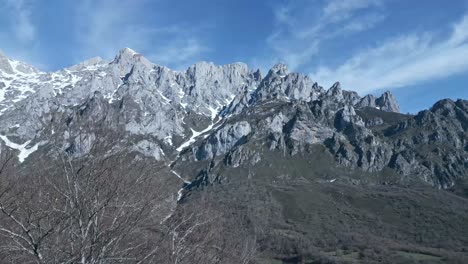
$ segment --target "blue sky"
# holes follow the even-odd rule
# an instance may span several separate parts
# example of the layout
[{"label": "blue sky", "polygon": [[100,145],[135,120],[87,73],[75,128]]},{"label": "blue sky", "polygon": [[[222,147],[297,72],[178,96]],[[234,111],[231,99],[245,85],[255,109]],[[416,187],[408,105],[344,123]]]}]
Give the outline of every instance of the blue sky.
[{"label": "blue sky", "polygon": [[96,56],[111,59],[122,47],[129,47],[143,54],[153,62],[180,70],[200,60],[211,61],[220,64],[243,61],[253,68],[261,68],[264,72],[277,62],[287,63],[290,69],[308,74],[322,86],[329,87],[334,81],[340,81],[344,89],[357,91],[362,95],[368,93],[378,94],[385,90],[393,91],[400,103],[404,112],[415,112],[428,107],[441,98],[468,98],[468,0],[427,0],[423,1],[393,0],[190,0],[183,1],[167,0],[0,0],[0,48],[7,56],[30,63],[42,70],[56,70]]}]

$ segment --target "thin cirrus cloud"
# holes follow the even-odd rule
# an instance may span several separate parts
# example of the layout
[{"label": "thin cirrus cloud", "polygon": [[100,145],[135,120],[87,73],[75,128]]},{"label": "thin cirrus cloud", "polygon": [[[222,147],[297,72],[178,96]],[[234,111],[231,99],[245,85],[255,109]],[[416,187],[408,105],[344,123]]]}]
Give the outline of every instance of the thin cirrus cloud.
[{"label": "thin cirrus cloud", "polygon": [[33,10],[38,4],[36,0],[0,0],[0,15],[3,21],[2,29],[0,32],[0,44],[1,42],[0,52],[12,58],[30,63],[36,66],[36,67],[45,68],[45,65],[41,63],[40,57],[36,55],[40,41],[36,24],[37,17],[33,17]]},{"label": "thin cirrus cloud", "polygon": [[436,32],[416,33],[390,38],[379,45],[361,51],[353,55],[337,68],[322,66],[311,73],[311,77],[327,86],[339,79],[344,87],[363,93],[370,92],[377,90],[403,87],[451,76],[468,70],[468,14],[459,21],[454,23],[448,36],[439,36]]},{"label": "thin cirrus cloud", "polygon": [[[196,29],[174,25],[167,26],[163,25],[147,24],[143,21],[138,21],[146,11],[144,7],[145,1],[115,0],[92,1],[87,0],[81,2],[77,9],[76,20],[76,38],[80,43],[81,57],[75,60],[80,61],[84,57],[92,57],[98,55],[107,58],[112,58],[116,54],[118,50],[125,47],[129,47],[144,54],[151,60],[156,63],[166,65],[178,69],[184,67],[199,57],[208,50],[197,37],[195,33]],[[153,12],[151,16],[157,16]]]},{"label": "thin cirrus cloud", "polygon": [[14,34],[18,40],[22,43],[30,43],[35,39],[36,35],[36,29],[31,20],[31,15],[32,13],[31,8],[32,2],[25,0],[7,0],[6,2],[7,6],[11,9],[12,14],[11,15],[12,23],[11,23]]},{"label": "thin cirrus cloud", "polygon": [[312,4],[310,1],[290,1],[285,5],[276,6],[273,11],[275,27],[273,31],[266,40],[267,45],[269,49],[269,53],[274,55],[263,60],[256,58],[252,64],[256,64],[263,68],[276,62],[286,62],[293,71],[307,66],[317,55],[324,44],[337,38],[353,34],[373,28],[378,24],[385,19],[385,14],[382,8],[382,4],[380,0],[334,0],[328,1],[320,7],[315,0]]}]

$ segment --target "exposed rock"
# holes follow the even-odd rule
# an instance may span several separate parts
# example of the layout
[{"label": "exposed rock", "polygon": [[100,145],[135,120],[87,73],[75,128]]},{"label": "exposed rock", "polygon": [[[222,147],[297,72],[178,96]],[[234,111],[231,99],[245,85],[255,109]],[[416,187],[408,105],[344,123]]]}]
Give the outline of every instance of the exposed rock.
[{"label": "exposed rock", "polygon": [[342,110],[338,111],[336,115],[335,124],[336,128],[340,131],[344,130],[348,125],[353,124],[360,126],[364,126],[365,125],[361,118],[357,115],[353,107],[351,106],[345,106]]},{"label": "exposed rock", "polygon": [[251,127],[249,123],[245,121],[235,123],[224,126],[213,134],[209,136],[203,144],[199,147],[194,147],[195,160],[201,160],[212,159],[216,156],[222,155],[227,153],[234,147],[245,142],[246,141],[246,137],[252,131]]},{"label": "exposed rock", "polygon": [[0,52],[0,71],[1,71],[8,74],[12,74],[14,73],[13,69],[10,64],[9,59],[6,57]]},{"label": "exposed rock", "polygon": [[148,157],[150,157],[154,158],[159,161],[164,159],[164,153],[157,143],[151,142],[147,140],[142,140],[133,146],[133,150],[138,152]]},{"label": "exposed rock", "polygon": [[362,108],[365,107],[370,107],[375,108],[376,106],[376,99],[373,95],[369,94],[370,95],[367,95],[362,98],[361,99],[357,105],[356,103],[356,107]]},{"label": "exposed rock", "polygon": [[375,102],[376,106],[380,108],[383,111],[394,112],[399,113],[400,111],[399,105],[394,97],[391,93],[387,91],[381,97],[377,98]]},{"label": "exposed rock", "polygon": [[384,123],[383,119],[379,117],[375,117],[373,118],[372,118],[368,120],[366,120],[365,125],[367,127],[371,127],[383,125]]}]

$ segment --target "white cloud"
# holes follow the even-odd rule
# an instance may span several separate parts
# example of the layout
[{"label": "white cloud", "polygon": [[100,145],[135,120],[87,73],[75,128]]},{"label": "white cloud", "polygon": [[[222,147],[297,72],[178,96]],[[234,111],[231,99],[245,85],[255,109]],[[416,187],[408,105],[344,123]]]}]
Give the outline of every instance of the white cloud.
[{"label": "white cloud", "polygon": [[382,3],[378,0],[333,0],[328,2],[328,3],[323,9],[323,16],[331,21],[339,21],[343,20],[352,16],[355,11],[368,8],[374,6],[378,6]]},{"label": "white cloud", "polygon": [[[320,7],[317,1],[290,1],[285,5],[278,6],[274,8],[275,28],[271,35],[266,40],[267,46],[271,55],[264,60],[255,59],[252,61],[263,65],[278,62],[285,62],[293,71],[310,63],[320,50],[326,41],[330,41],[342,37],[372,28],[383,20],[385,16],[382,12],[381,0],[332,0],[326,2],[326,4]],[[363,10],[367,12],[357,12]]]},{"label": "white cloud", "polygon": [[31,21],[31,17],[32,11],[31,12],[32,5],[31,1],[21,0],[7,0],[7,4],[11,9],[12,31],[14,32],[15,36],[19,41],[23,43],[27,43],[31,42],[35,39],[36,33],[36,29]]},{"label": "white cloud", "polygon": [[38,28],[34,20],[33,11],[37,6],[37,0],[0,0],[0,15],[4,23],[0,32],[0,36],[1,50],[7,57],[22,61],[43,69],[47,68],[41,61],[38,51],[40,44],[39,37],[37,33]]},{"label": "white cloud", "polygon": [[337,68],[320,67],[310,75],[324,85],[330,85],[334,82],[339,80],[344,88],[364,93],[382,89],[395,88],[412,85],[426,81],[447,77],[468,70],[468,14],[459,22],[454,24],[449,36],[444,38],[433,33],[410,34],[389,39],[377,46],[366,49],[354,55]]},{"label": "white cloud", "polygon": [[153,24],[147,25],[140,19],[148,15],[157,16],[157,12],[145,10],[145,1],[117,0],[105,0],[97,2],[89,0],[81,1],[78,9],[76,18],[77,34],[76,38],[81,42],[80,48],[82,55],[87,57],[98,56],[102,56],[106,58],[113,58],[119,49],[125,47],[129,47],[145,55],[151,59],[155,59],[155,63],[163,64],[177,68],[188,63],[192,63],[204,52],[208,50],[195,35],[190,27],[184,27],[176,25],[166,26],[167,25],[156,26]]}]

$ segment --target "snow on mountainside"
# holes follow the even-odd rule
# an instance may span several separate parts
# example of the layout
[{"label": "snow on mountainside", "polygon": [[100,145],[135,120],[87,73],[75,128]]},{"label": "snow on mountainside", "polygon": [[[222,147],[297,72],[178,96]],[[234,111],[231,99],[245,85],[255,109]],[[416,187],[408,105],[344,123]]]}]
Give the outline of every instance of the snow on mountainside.
[{"label": "snow on mountainside", "polygon": [[[97,104],[91,119],[108,120],[108,128],[125,132],[130,137],[142,137],[137,145],[147,145],[151,148],[150,152],[132,148],[160,160],[167,158],[162,148],[171,153],[177,153],[194,142],[200,133],[204,134],[210,131],[219,120],[218,115],[222,117],[234,115],[250,105],[265,100],[297,100],[312,101],[328,94],[361,107],[380,107],[387,111],[398,111],[398,106],[391,95],[379,98],[367,97],[361,98],[355,93],[343,91],[336,85],[327,91],[320,87],[307,76],[289,72],[284,64],[278,64],[263,79],[260,72],[250,70],[245,63],[237,63],[221,66],[206,62],[200,62],[181,72],[154,64],[140,54],[128,48],[123,48],[111,62],[97,57],[55,72],[42,72],[28,65],[0,55],[0,135],[9,138],[14,138],[15,142],[30,142],[35,143],[48,141],[51,135],[61,140],[64,149],[76,144],[77,132],[68,132],[64,125],[53,121],[59,118],[70,119],[73,112],[80,111],[88,111],[91,104]],[[95,134],[80,127],[80,133],[86,133],[87,145],[95,142]],[[104,109],[116,115],[104,113]],[[124,108],[123,114],[117,114]]]}]

